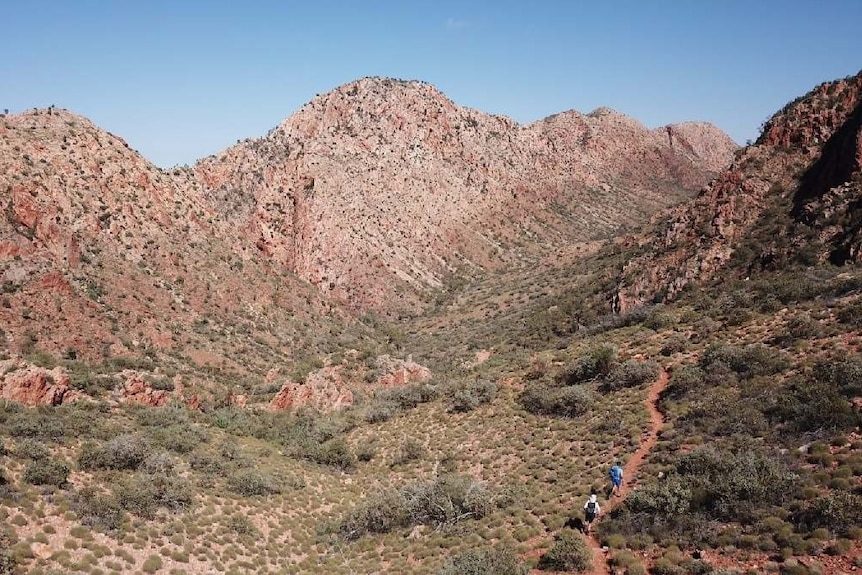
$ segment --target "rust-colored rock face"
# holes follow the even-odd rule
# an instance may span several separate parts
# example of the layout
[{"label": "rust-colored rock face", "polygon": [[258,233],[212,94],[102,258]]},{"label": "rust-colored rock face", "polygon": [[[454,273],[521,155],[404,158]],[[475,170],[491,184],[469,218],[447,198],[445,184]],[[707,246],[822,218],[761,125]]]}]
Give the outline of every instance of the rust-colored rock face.
[{"label": "rust-colored rock face", "polygon": [[432,376],[429,369],[409,359],[405,360],[395,359],[385,355],[377,358],[376,365],[377,377],[370,383],[352,380],[346,375],[342,365],[326,366],[310,373],[303,384],[287,380],[268,406],[273,410],[295,410],[308,407],[321,411],[330,411],[339,410],[353,405],[355,390],[371,393],[380,388],[395,387],[426,381]]},{"label": "rust-colored rock face", "polygon": [[[82,361],[97,362],[116,356],[136,357],[148,350],[162,352],[208,345],[195,340],[193,327],[217,318],[215,329],[250,322],[281,325],[285,336],[296,338],[317,327],[316,318],[341,312],[302,281],[273,268],[267,258],[260,257],[252,247],[238,244],[233,237],[222,237],[207,206],[196,201],[189,170],[165,172],[151,165],[119,138],[66,111],[48,109],[0,118],[0,348],[16,352],[30,344],[57,357],[70,353]],[[217,346],[222,356],[235,354],[244,344],[236,338],[231,346]]]},{"label": "rust-colored rock face", "polygon": [[[626,263],[615,299],[616,310],[623,311],[660,297],[672,299],[689,284],[710,278],[723,269],[742,240],[759,222],[768,208],[787,204],[785,215],[813,230],[823,243],[823,252],[818,256],[837,264],[858,261],[862,250],[862,223],[859,218],[862,164],[862,99],[860,93],[861,75],[821,85],[805,96],[789,104],[769,121],[757,142],[739,154],[731,166],[690,202],[673,209],[658,220],[652,231],[644,236],[626,238],[623,243],[645,247],[647,252]],[[788,229],[786,234],[765,246],[765,252],[753,257],[765,260],[811,242],[794,236]]]},{"label": "rust-colored rock face", "polygon": [[0,397],[5,400],[14,402],[29,406],[55,406],[78,398],[82,394],[70,388],[70,379],[68,374],[61,366],[50,370],[32,365],[17,359],[0,361]]},{"label": "rust-colored rock face", "polygon": [[339,410],[353,405],[354,397],[352,391],[347,388],[338,370],[330,368],[325,368],[309,375],[305,383],[298,383],[287,381],[269,404],[271,410],[296,410],[302,408],[311,408],[321,411],[330,411]]},{"label": "rust-colored rock face", "polygon": [[153,407],[161,407],[167,404],[171,398],[170,393],[166,390],[154,390],[150,384],[138,373],[130,372],[125,382],[119,392],[119,400],[125,402],[136,403]]}]

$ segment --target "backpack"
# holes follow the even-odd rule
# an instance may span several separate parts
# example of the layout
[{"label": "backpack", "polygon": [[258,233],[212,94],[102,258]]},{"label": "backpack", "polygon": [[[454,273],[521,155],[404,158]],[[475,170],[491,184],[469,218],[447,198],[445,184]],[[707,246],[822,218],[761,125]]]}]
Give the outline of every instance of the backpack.
[{"label": "backpack", "polygon": [[588,501],[586,509],[587,513],[591,515],[595,515],[596,511],[597,503],[592,501]]}]

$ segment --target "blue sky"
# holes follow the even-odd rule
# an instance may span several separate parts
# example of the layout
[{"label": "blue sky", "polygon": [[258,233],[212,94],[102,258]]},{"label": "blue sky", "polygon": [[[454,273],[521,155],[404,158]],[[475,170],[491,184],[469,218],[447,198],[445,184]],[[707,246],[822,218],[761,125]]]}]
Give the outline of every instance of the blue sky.
[{"label": "blue sky", "polygon": [[760,124],[777,109],[821,82],[857,73],[862,67],[862,0],[567,0],[353,0],[172,0],[0,0],[3,30],[0,40],[0,106],[13,112],[52,105],[73,110],[119,136],[159,166],[181,165],[228,147],[238,139],[261,136],[317,94],[366,75],[430,81],[456,103],[528,123],[571,108],[584,112],[607,105],[652,127],[687,120],[711,120],[741,143],[756,137]]}]

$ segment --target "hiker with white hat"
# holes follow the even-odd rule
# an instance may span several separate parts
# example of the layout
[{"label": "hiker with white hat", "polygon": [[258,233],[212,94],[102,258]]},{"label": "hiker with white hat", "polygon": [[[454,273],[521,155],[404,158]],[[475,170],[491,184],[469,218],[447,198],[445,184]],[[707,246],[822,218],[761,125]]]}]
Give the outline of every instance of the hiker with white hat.
[{"label": "hiker with white hat", "polygon": [[597,494],[592,493],[584,506],[585,522],[585,530],[587,534],[590,534],[592,522],[597,518],[601,511],[600,507],[597,500]]}]

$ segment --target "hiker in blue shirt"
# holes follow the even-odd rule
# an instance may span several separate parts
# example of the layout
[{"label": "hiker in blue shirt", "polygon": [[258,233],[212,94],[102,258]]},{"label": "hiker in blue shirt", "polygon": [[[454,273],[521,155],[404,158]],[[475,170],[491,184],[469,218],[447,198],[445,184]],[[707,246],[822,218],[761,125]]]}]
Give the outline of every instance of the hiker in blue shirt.
[{"label": "hiker in blue shirt", "polygon": [[618,497],[620,496],[620,490],[623,479],[623,470],[619,461],[613,466],[610,468],[609,474],[612,484],[612,494]]}]

